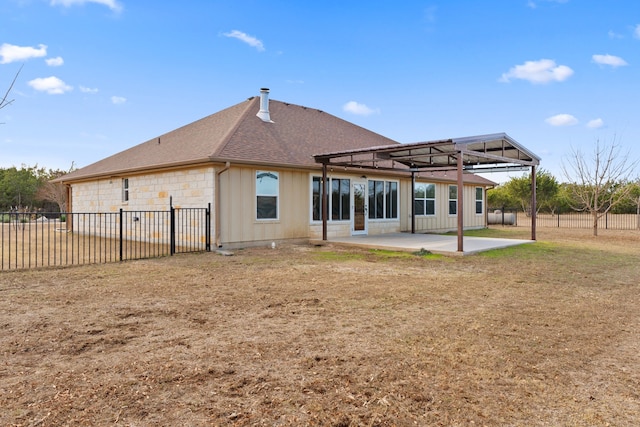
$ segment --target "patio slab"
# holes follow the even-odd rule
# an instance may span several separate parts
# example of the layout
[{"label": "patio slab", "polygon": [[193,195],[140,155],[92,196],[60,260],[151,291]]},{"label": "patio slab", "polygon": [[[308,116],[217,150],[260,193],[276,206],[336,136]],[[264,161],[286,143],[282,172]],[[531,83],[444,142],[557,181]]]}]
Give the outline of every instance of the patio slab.
[{"label": "patio slab", "polygon": [[531,240],[508,239],[465,236],[463,242],[463,252],[458,252],[457,236],[434,234],[389,233],[377,235],[366,235],[332,238],[325,242],[318,240],[311,242],[317,244],[328,243],[361,247],[376,249],[391,250],[414,252],[423,249],[432,253],[452,255],[469,255],[484,251],[535,242]]}]

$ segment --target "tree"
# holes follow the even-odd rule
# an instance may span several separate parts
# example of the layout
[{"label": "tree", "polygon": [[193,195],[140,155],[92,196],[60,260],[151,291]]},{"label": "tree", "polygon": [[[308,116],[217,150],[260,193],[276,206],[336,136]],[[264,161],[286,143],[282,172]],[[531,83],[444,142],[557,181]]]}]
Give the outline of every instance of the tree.
[{"label": "tree", "polygon": [[22,69],[22,67],[20,67],[9,87],[2,98],[0,100],[0,109],[1,109],[11,104],[15,100],[9,98],[10,93]]},{"label": "tree", "polygon": [[598,236],[598,220],[627,199],[633,188],[629,183],[637,165],[637,161],[630,160],[629,152],[621,153],[621,146],[615,138],[609,143],[597,140],[591,157],[587,157],[580,149],[573,149],[569,158],[562,162],[562,171],[569,184],[567,188],[570,194],[570,201],[573,209],[590,213],[593,221],[593,235]]},{"label": "tree", "polygon": [[71,167],[66,171],[49,169],[42,177],[42,183],[37,193],[37,197],[41,200],[53,202],[58,205],[60,212],[67,212],[67,186],[59,182],[55,183],[50,181],[73,171],[75,169],[72,161]]},{"label": "tree", "polygon": [[518,205],[518,201],[510,194],[505,183],[500,185],[487,191],[487,197],[488,205],[493,208],[499,208],[503,209],[516,207]]},{"label": "tree", "polygon": [[12,167],[7,169],[3,169],[0,174],[0,206],[6,209],[16,208],[20,209],[25,208],[31,208],[35,205],[37,200],[36,195],[37,191],[41,184],[40,173],[36,166],[30,168],[24,165],[19,169]]},{"label": "tree", "polygon": [[[491,190],[489,201],[490,205],[493,198],[502,202],[496,206],[514,206],[518,205],[524,212],[530,212],[531,208],[531,174],[520,177],[513,177],[506,183],[495,190]],[[553,210],[554,201],[557,196],[559,189],[559,184],[552,174],[540,168],[536,173],[536,194],[537,206],[536,213],[544,209]],[[492,195],[492,193],[499,189],[497,193]]]}]

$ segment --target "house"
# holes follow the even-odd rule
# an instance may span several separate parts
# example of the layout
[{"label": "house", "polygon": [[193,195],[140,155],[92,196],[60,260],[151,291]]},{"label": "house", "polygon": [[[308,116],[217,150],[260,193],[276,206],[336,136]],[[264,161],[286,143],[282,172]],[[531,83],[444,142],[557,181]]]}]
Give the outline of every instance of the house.
[{"label": "house", "polygon": [[[501,164],[511,167],[535,167],[540,160],[505,134],[408,144],[402,144],[319,110],[269,99],[269,89],[261,89],[260,95],[77,170],[57,180],[67,185],[71,212],[107,212],[121,209],[142,211],[166,209],[171,205],[177,208],[212,206],[211,229],[217,247],[231,248],[281,241],[304,241],[359,234],[378,234],[390,232],[438,232],[466,228],[486,227],[486,192],[494,183],[474,173],[474,167]],[[471,207],[460,214],[462,206]]]}]

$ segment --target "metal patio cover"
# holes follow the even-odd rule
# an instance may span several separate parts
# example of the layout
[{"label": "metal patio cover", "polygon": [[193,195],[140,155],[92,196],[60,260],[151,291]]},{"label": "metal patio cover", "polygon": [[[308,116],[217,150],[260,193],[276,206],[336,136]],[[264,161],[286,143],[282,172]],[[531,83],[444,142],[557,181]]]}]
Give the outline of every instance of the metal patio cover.
[{"label": "metal patio cover", "polygon": [[[335,167],[372,169],[411,173],[412,177],[421,171],[456,170],[458,187],[462,189],[464,173],[473,173],[531,169],[532,182],[531,186],[532,200],[532,225],[531,232],[532,240],[536,240],[536,167],[540,162],[540,158],[514,140],[505,133],[491,134],[405,144],[397,144],[313,155],[315,161],[323,165],[323,181],[326,181],[327,169]],[[458,251],[463,253],[463,191],[458,191]],[[323,187],[323,240],[327,240],[327,195]],[[414,230],[415,215],[412,211],[412,234]]]},{"label": "metal patio cover", "polygon": [[452,170],[458,168],[458,157],[462,155],[463,171],[472,173],[504,171],[511,170],[523,170],[540,163],[540,158],[514,140],[505,133],[492,134],[405,144],[397,144],[352,150],[348,150],[314,155],[315,161],[328,166],[333,166],[414,172],[429,170]]}]

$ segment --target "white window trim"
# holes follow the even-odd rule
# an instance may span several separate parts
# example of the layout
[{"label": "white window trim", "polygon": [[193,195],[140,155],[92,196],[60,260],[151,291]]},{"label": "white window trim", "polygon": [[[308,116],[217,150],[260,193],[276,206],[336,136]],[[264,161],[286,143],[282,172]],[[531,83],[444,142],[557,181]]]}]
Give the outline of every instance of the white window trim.
[{"label": "white window trim", "polygon": [[[372,218],[367,215],[367,221],[372,222],[381,222],[400,221],[400,183],[398,180],[388,179],[376,179],[370,178],[366,180],[367,184],[367,200],[369,196],[369,182],[376,181],[381,181],[384,183],[383,188],[384,186],[383,209],[385,217],[383,218]],[[397,187],[396,188],[397,195],[396,206],[396,212],[398,213],[396,218],[386,218],[387,206],[387,201],[386,184],[389,182],[396,183]],[[368,209],[373,209],[369,204]]]},{"label": "white window trim", "polygon": [[129,178],[122,178],[121,183],[121,187],[122,193],[121,197],[123,205],[124,204],[128,204],[130,199],[130,182]]},{"label": "white window trim", "polygon": [[[327,222],[335,224],[347,224],[351,222],[351,217],[348,219],[336,220],[332,219],[332,180],[338,180],[348,179],[350,182],[349,186],[350,200],[351,198],[351,186],[354,181],[354,176],[332,176],[327,178],[326,188],[328,201],[327,213],[328,215]],[[310,179],[310,198],[309,202],[310,210],[310,224],[318,224],[322,223],[322,203],[324,202],[322,199],[322,190],[320,187],[320,217],[317,221],[313,217],[313,183],[315,178],[318,178],[321,183],[322,181],[322,176],[316,175],[312,175]]]},{"label": "white window trim", "polygon": [[[458,214],[458,202],[459,192],[460,190],[457,185],[453,184],[449,184],[447,188],[447,213],[449,217],[456,217]],[[451,201],[455,201],[456,211],[455,215],[451,213],[449,207]],[[455,200],[450,198],[451,192],[451,187],[457,188],[456,189],[456,196]]]},{"label": "white window trim", "polygon": [[[281,179],[280,172],[272,170],[256,170],[254,181],[255,188],[254,207],[254,214],[256,222],[272,222],[279,221],[280,211],[280,187]],[[277,176],[277,190],[275,195],[276,199],[276,218],[258,218],[257,205],[257,201],[259,196],[273,197],[275,194],[264,194],[258,193],[257,183],[258,175],[258,174],[262,173],[271,173]]]},{"label": "white window trim", "polygon": [[[425,201],[425,207],[426,205],[426,201],[429,200],[433,200],[434,204],[434,213],[432,214],[418,214],[415,216],[424,217],[436,217],[437,215],[437,187],[435,183],[427,182],[420,182],[415,184],[418,185],[425,185],[423,186],[433,185],[434,187],[434,197],[432,198],[427,198],[425,195],[425,198],[424,198],[419,199]],[[414,190],[413,198],[412,200],[415,206],[415,199],[416,201],[415,192]],[[425,194],[426,196],[426,192],[425,190]]]},{"label": "white window trim", "polygon": [[[484,196],[485,192],[483,187],[475,187],[474,190],[474,209],[476,216],[480,216],[484,215],[485,211],[485,207]],[[478,201],[481,202],[482,207],[480,213],[477,212],[476,205]],[[481,199],[477,199],[477,191],[479,188],[482,192],[482,197]]]}]

